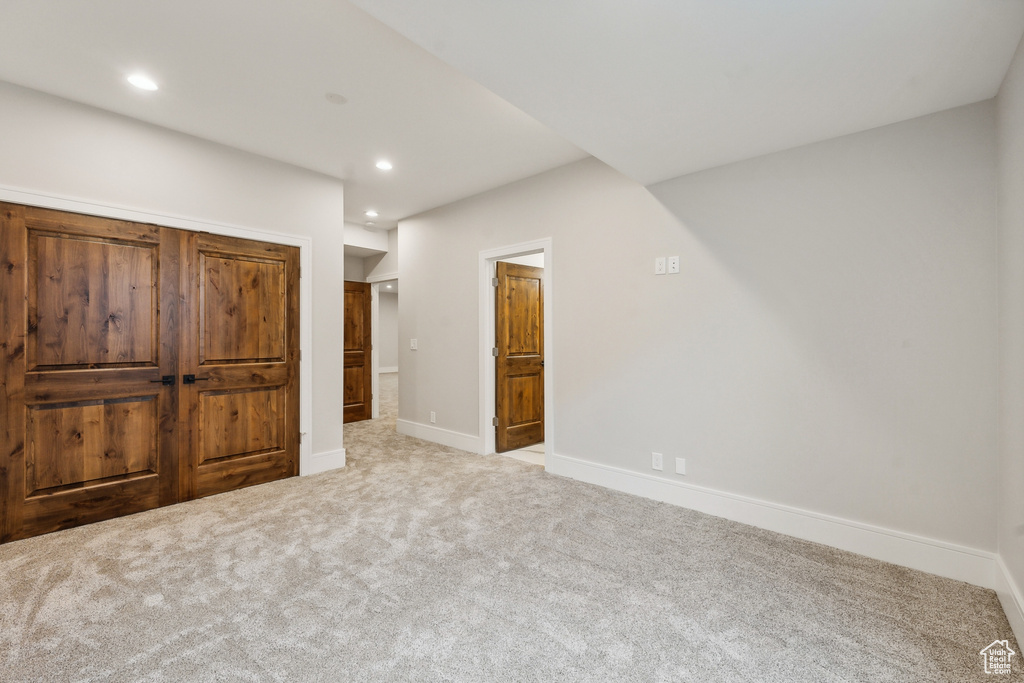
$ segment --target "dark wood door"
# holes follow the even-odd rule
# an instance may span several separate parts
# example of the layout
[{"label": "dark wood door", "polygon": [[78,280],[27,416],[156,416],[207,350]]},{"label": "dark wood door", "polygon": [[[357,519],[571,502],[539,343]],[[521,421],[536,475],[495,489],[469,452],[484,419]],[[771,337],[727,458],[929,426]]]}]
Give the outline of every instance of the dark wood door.
[{"label": "dark wood door", "polygon": [[9,204],[0,204],[0,535],[0,543],[131,513],[296,474],[298,461],[298,252],[296,248]]},{"label": "dark wood door", "polygon": [[543,269],[498,261],[496,271],[496,409],[497,415],[496,438],[496,452],[505,452],[544,442],[544,428]]},{"label": "dark wood door", "polygon": [[[178,232],[171,229],[0,203],[0,375],[3,424],[0,428],[0,542],[153,508],[178,500],[176,420],[178,398],[175,323],[178,305]],[[167,376],[173,385],[165,386],[160,378]]]},{"label": "dark wood door", "polygon": [[182,233],[188,245],[183,271],[186,304],[181,320],[181,348],[182,398],[179,411],[181,439],[181,485],[184,499],[196,498],[297,474],[299,447],[298,339],[299,279],[298,248],[200,233]]},{"label": "dark wood door", "polygon": [[370,284],[346,281],[344,296],[344,423],[370,419],[372,414],[371,315],[371,299]]}]

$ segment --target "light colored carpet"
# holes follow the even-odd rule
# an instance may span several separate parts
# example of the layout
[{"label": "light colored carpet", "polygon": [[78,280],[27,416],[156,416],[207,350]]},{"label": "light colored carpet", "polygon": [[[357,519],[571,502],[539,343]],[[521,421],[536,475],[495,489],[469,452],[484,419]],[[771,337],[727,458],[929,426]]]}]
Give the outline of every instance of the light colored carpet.
[{"label": "light colored carpet", "polygon": [[279,482],[0,547],[0,681],[774,681],[1021,681],[1019,659],[1013,676],[984,676],[978,651],[995,639],[1013,638],[993,592],[678,508],[548,475],[541,468],[503,457],[481,457],[395,434],[393,401],[382,419],[346,426],[349,465],[345,470]]}]

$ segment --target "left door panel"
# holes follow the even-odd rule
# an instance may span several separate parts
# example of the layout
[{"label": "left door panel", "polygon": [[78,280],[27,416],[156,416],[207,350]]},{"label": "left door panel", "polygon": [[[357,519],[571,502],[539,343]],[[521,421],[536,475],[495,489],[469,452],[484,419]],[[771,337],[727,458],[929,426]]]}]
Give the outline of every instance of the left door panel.
[{"label": "left door panel", "polygon": [[3,425],[0,429],[1,542],[137,512],[178,501],[176,425],[178,393],[177,326],[179,302],[179,230],[0,203],[0,372]]}]

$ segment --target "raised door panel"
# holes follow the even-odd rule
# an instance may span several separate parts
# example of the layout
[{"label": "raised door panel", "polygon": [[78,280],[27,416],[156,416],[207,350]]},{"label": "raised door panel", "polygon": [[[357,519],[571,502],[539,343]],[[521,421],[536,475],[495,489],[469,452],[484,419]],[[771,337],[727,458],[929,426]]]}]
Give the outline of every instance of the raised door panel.
[{"label": "raised door panel", "polygon": [[31,229],[28,234],[29,259],[28,318],[28,370],[144,365],[155,366],[158,362],[157,298],[158,292],[158,245],[125,243],[82,236],[53,234]]},{"label": "raised door panel", "polygon": [[32,405],[28,407],[27,428],[26,487],[29,498],[62,490],[86,486],[91,483],[114,478],[158,474],[157,451],[158,403],[153,396],[120,399],[92,400],[73,403]]},{"label": "raised door panel", "polygon": [[176,389],[161,383],[162,375],[174,375],[176,364],[175,331],[178,279],[177,242],[171,229],[7,204],[0,206],[0,258],[3,262],[3,325],[2,399],[5,428],[0,433],[0,485],[5,493],[0,540],[20,538],[168,504],[177,500]]},{"label": "raised door panel", "polygon": [[195,376],[195,383],[182,385],[185,396],[179,414],[183,438],[180,486],[186,498],[200,497],[297,474],[298,464],[298,252],[297,248],[205,234],[190,235],[188,277],[194,286],[188,293],[190,305],[184,319],[181,352],[183,374]]},{"label": "raised door panel", "polygon": [[200,283],[202,352],[199,360],[201,364],[222,363],[285,362],[286,308],[283,304],[286,289],[285,262],[241,257],[215,256],[200,253],[199,259],[202,276]]},{"label": "raised door panel", "polygon": [[544,428],[543,269],[498,261],[496,265],[497,284],[495,297],[496,378],[496,452],[512,450],[543,442]]},{"label": "raised door panel", "polygon": [[371,338],[371,292],[369,283],[350,282],[346,281],[344,299],[344,333],[343,422],[348,423],[372,418],[372,373]]},{"label": "raised door panel", "polygon": [[200,393],[200,445],[199,462],[204,463],[283,450],[286,446],[283,408],[286,402],[284,387],[274,387],[222,392],[210,391]]}]

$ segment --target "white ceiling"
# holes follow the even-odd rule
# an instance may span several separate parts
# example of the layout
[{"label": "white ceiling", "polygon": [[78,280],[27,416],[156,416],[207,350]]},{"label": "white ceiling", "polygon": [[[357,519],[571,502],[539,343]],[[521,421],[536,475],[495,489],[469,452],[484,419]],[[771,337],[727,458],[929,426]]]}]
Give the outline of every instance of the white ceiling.
[{"label": "white ceiling", "polygon": [[353,0],[389,25],[547,125],[584,150],[644,184],[754,156],[883,125],[994,97],[1024,30],[1024,3],[1020,0],[513,0]]},{"label": "white ceiling", "polygon": [[[393,228],[395,220],[592,154],[646,185],[689,172],[986,99],[995,95],[1024,28],[1024,0],[352,0],[397,30],[393,30],[344,0],[0,0],[0,78],[335,176],[346,181],[346,220]],[[124,83],[125,75],[143,69],[163,86],[157,93],[143,93]],[[372,166],[381,156],[391,158],[396,169],[384,175]],[[341,93],[349,102],[339,106],[326,101],[327,92]],[[369,207],[381,211],[377,220],[362,215]]]},{"label": "white ceiling", "polygon": [[[26,86],[335,176],[346,181],[346,220],[362,223],[372,219],[381,228],[393,227],[397,219],[585,157],[585,153],[492,93],[343,0],[75,0],[0,0],[0,79]],[[124,81],[135,69],[149,73],[162,87],[155,94],[138,91]],[[373,166],[379,157],[389,157],[395,169],[385,175]],[[332,91],[349,99],[345,105],[332,105],[324,96]],[[378,209],[380,218],[369,219],[362,214],[368,208]]]}]

